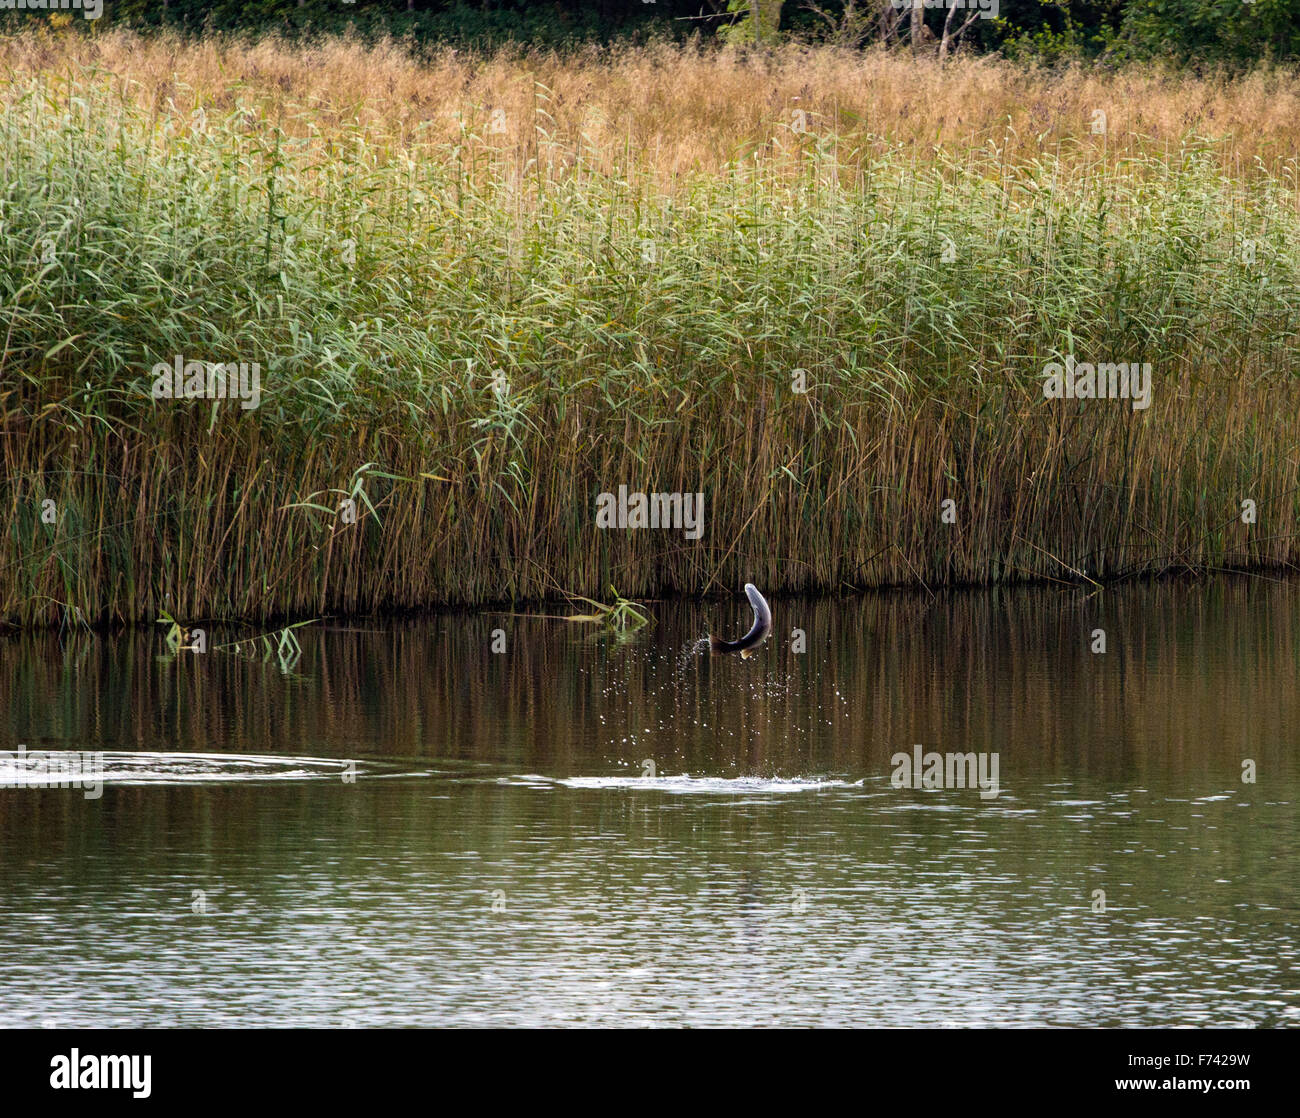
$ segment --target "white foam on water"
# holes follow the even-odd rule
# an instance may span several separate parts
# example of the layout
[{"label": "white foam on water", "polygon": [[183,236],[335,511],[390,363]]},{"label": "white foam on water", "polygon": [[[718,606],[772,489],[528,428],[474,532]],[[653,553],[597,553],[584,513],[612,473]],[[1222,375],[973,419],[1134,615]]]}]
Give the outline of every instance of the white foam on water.
[{"label": "white foam on water", "polygon": [[351,760],[294,756],[154,752],[68,751],[28,748],[26,752],[0,751],[0,788],[61,786],[70,775],[83,782],[87,778],[106,784],[175,784],[334,779],[351,770],[360,773],[360,764]]},{"label": "white foam on water", "polygon": [[532,774],[502,779],[501,783],[518,784],[535,787],[560,786],[575,789],[614,789],[648,791],[676,794],[745,794],[762,793],[785,794],[819,790],[863,787],[865,781],[822,780],[810,778],[694,777],[689,775],[645,777],[641,776],[586,776],[555,778]]}]

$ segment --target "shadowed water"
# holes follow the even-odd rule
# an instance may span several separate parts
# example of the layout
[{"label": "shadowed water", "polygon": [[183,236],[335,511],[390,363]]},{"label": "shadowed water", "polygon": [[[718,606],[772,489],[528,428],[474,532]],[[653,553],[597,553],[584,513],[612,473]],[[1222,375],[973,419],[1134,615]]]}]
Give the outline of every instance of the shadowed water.
[{"label": "shadowed water", "polygon": [[[1300,582],[1224,579],[1085,592],[1057,588],[822,601],[772,599],[776,633],[755,661],[697,656],[690,647],[709,628],[739,636],[751,621],[744,602],[650,605],[659,623],[621,643],[581,626],[502,613],[299,629],[304,654],[292,669],[215,652],[169,659],[156,632],[0,640],[0,784],[0,834],[0,1025],[861,1024],[896,1025],[1300,1025],[1300,717]],[[891,756],[925,750],[997,753],[999,790],[894,788]],[[103,751],[100,792],[37,786],[31,751]],[[1106,631],[1106,653],[1090,652],[1095,629]],[[792,629],[804,631],[807,652],[791,651]],[[506,652],[490,652],[496,628],[506,632]],[[242,635],[212,627],[212,646]]]}]

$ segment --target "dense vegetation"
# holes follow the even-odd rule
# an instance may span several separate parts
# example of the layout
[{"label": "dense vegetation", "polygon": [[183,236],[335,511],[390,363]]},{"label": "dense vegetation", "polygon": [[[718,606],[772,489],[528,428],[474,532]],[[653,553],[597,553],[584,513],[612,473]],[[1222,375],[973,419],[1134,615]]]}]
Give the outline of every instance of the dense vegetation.
[{"label": "dense vegetation", "polygon": [[[885,41],[926,51],[946,49],[945,28],[954,34],[968,14],[960,9],[952,21],[942,0],[930,0],[914,19],[891,0],[759,0],[756,20],[750,10],[755,0],[162,0],[103,0],[102,23],[142,29],[165,27],[190,31],[243,31],[289,35],[352,30],[364,38],[409,36],[416,45],[455,44],[483,49],[511,41],[552,47],[585,42],[642,41],[650,37],[769,37],[798,37],[856,45]],[[961,33],[960,42],[972,49],[1047,59],[1101,57],[1113,60],[1166,57],[1239,66],[1266,60],[1300,59],[1300,0],[999,0],[995,18],[977,18]],[[28,14],[0,12],[0,26],[15,25]]]},{"label": "dense vegetation", "polygon": [[[639,48],[574,55],[443,53],[419,63],[395,45],[181,42],[109,31],[94,38],[44,32],[0,39],[0,440],[5,524],[0,540],[0,616],[16,622],[288,615],[579,594],[700,592],[754,580],[773,590],[1113,576],[1185,566],[1286,563],[1300,559],[1300,394],[1294,376],[1300,309],[1300,81],[1280,71],[1233,79],[1074,69],[1050,75],[1005,62],[787,46],[766,53]],[[704,538],[673,531],[600,531],[595,497],[619,488],[705,493]],[[261,405],[154,398],[152,368],[175,357],[260,364]],[[1044,399],[1045,363],[1084,360],[1151,362],[1152,402]]]}]

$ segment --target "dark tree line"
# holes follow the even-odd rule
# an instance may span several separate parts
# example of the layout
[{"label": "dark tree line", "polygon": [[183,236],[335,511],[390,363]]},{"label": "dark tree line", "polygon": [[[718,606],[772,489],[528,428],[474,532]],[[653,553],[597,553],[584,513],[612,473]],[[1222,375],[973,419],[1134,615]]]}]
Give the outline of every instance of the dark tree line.
[{"label": "dark tree line", "polygon": [[[1300,0],[955,0],[922,0],[931,6],[911,11],[911,0],[104,0],[103,24],[123,23],[140,28],[170,27],[190,32],[275,30],[292,35],[353,31],[364,36],[408,36],[417,44],[451,43],[486,47],[511,41],[553,47],[592,42],[644,41],[649,38],[725,37],[762,40],[796,36],[861,45],[882,41],[906,49],[947,51],[957,47],[1053,60],[1064,57],[1147,58],[1166,56],[1183,62],[1246,65],[1263,59],[1300,60]],[[0,26],[31,18],[31,13],[0,12]],[[974,15],[973,8],[996,2],[997,14]]]}]

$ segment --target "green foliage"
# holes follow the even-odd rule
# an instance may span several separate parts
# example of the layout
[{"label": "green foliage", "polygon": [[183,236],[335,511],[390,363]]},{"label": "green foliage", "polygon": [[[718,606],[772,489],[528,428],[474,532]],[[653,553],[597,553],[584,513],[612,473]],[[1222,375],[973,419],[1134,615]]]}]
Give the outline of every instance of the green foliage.
[{"label": "green foliage", "polygon": [[1038,62],[1050,64],[1086,60],[1104,54],[1112,47],[1117,33],[1115,27],[1103,21],[1095,21],[1089,26],[1072,15],[1067,5],[1063,5],[1058,28],[1047,22],[1033,28],[1018,26],[1006,19],[999,18],[994,24],[1002,37],[1001,53],[1011,60]]},{"label": "green foliage", "polygon": [[772,44],[777,41],[781,23],[783,0],[728,0],[727,11],[737,18],[729,22],[721,23],[718,33],[729,42],[761,44]]},{"label": "green foliage", "polygon": [[[684,12],[684,0],[658,0],[654,5],[635,0],[616,0],[596,5],[577,0],[424,0],[409,5],[403,0],[235,0],[172,0],[164,5],[155,0],[104,0],[103,27],[115,24],[141,29],[167,28],[197,34],[215,32],[276,33],[287,39],[348,32],[367,42],[386,37],[406,39],[415,44],[451,44],[484,49],[513,42],[543,47],[560,47],[593,41],[634,40],[651,28],[661,37],[685,33],[687,29],[675,17]],[[0,12],[0,29],[12,29],[41,16],[23,12]],[[83,28],[80,15],[68,25],[74,30],[94,32],[95,24]]]},{"label": "green foliage", "polygon": [[1125,12],[1123,28],[1129,52],[1136,56],[1152,57],[1165,56],[1184,62],[1195,60],[1246,66],[1262,61],[1300,58],[1300,0],[1130,0]]}]

